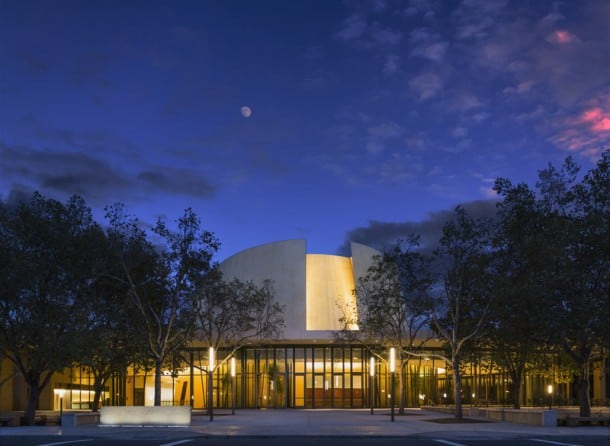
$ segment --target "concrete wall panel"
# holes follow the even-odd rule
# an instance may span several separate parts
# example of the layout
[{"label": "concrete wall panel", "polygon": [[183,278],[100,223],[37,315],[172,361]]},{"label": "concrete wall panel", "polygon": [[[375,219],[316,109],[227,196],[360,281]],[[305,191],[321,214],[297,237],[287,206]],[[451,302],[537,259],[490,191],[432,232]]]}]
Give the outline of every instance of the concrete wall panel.
[{"label": "concrete wall panel", "polygon": [[279,303],[285,306],[285,327],[282,337],[286,339],[299,339],[305,336],[305,323],[306,319],[305,296],[306,244],[305,240],[287,240],[260,245],[240,252],[226,259],[220,266],[222,272],[227,279],[238,278],[244,281],[250,280],[258,285],[268,278],[273,281],[276,297]]}]

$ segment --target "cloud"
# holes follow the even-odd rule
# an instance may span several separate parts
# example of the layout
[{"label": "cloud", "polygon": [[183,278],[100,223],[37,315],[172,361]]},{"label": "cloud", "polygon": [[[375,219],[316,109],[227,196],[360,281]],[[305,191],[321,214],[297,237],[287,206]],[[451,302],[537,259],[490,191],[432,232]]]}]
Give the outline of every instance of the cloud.
[{"label": "cloud", "polygon": [[394,122],[387,122],[368,128],[368,134],[369,140],[367,144],[367,151],[374,154],[383,151],[385,147],[385,142],[390,139],[396,138],[402,135],[403,131],[401,126]]},{"label": "cloud", "polygon": [[151,194],[180,194],[200,198],[209,198],[215,194],[215,188],[196,171],[163,166],[142,170],[138,175],[125,168],[116,168],[117,164],[90,155],[84,152],[77,152],[46,150],[37,150],[27,146],[16,146],[0,143],[0,175],[7,183],[2,186],[20,185],[33,190],[67,196],[77,194],[96,205],[105,205],[112,201],[128,199],[140,200]]},{"label": "cloud", "polygon": [[590,130],[594,132],[606,132],[610,131],[610,110],[604,110],[600,107],[594,107],[584,111],[579,118],[579,121],[584,124],[589,126]]},{"label": "cloud", "polygon": [[411,55],[420,57],[436,63],[439,63],[443,61],[449,45],[448,42],[441,40],[441,36],[427,28],[417,28],[410,33]]},{"label": "cloud", "polygon": [[441,63],[443,60],[448,47],[449,46],[447,42],[436,42],[432,43],[424,44],[418,46],[411,51],[411,55],[418,56],[436,63]]},{"label": "cloud", "polygon": [[589,158],[595,159],[599,154],[604,146],[607,146],[610,142],[610,91],[604,94],[585,102],[579,106],[579,112],[575,115],[571,115],[564,113],[563,117],[555,123],[556,131],[549,139],[552,143],[562,149],[574,152],[578,152]]},{"label": "cloud", "polygon": [[106,162],[92,157],[83,153],[57,152],[48,150],[40,151],[24,146],[10,146],[0,142],[0,171],[5,179],[15,184],[24,184],[28,187],[43,192],[52,192],[67,195],[78,194],[99,202],[109,195],[117,196],[119,191],[129,189],[130,183],[127,177],[121,172]]},{"label": "cloud", "polygon": [[336,33],[336,35],[340,40],[345,41],[351,41],[359,39],[363,36],[367,26],[365,19],[359,14],[354,14],[344,20],[341,30]]},{"label": "cloud", "polygon": [[578,42],[581,40],[578,37],[568,31],[564,30],[555,30],[545,38],[548,42],[559,45],[565,45]]},{"label": "cloud", "polygon": [[468,135],[468,129],[464,127],[460,126],[459,127],[455,127],[451,132],[452,136],[456,137],[457,138],[466,137],[464,136]]},{"label": "cloud", "polygon": [[386,46],[394,46],[401,42],[404,33],[383,25],[376,21],[370,23],[365,16],[360,13],[355,13],[346,18],[343,22],[340,30],[334,34],[341,42],[355,44],[367,48]]},{"label": "cloud", "polygon": [[381,183],[386,184],[394,185],[402,183],[406,180],[414,178],[421,174],[423,167],[422,161],[417,156],[413,156],[407,152],[397,152],[392,153],[388,158],[373,167],[374,173]]},{"label": "cloud", "polygon": [[546,112],[545,107],[538,103],[535,108],[531,111],[526,111],[517,115],[516,118],[519,121],[525,121],[536,120],[543,116]]},{"label": "cloud", "polygon": [[532,80],[528,80],[519,83],[515,86],[506,87],[503,91],[504,93],[511,94],[523,94],[528,92],[532,89],[536,82]]},{"label": "cloud", "polygon": [[380,45],[397,45],[401,41],[403,37],[403,33],[399,31],[392,30],[391,28],[381,26],[379,23],[373,23],[373,25],[369,27],[368,33],[369,33],[372,41]]},{"label": "cloud", "polygon": [[136,178],[142,184],[144,189],[149,189],[163,193],[174,194],[180,194],[194,197],[207,198],[211,198],[215,193],[214,187],[204,178],[196,172],[188,169],[183,169],[162,167],[158,167],[157,170],[146,170],[139,173]]},{"label": "cloud", "polygon": [[[354,228],[346,233],[345,242],[339,249],[339,253],[349,253],[349,244],[353,242],[360,243],[372,247],[381,251],[385,251],[395,246],[397,241],[406,239],[409,235],[416,234],[421,237],[421,246],[424,253],[431,254],[438,244],[444,224],[454,217],[454,206],[453,208],[429,213],[427,217],[419,222],[408,221],[404,222],[387,222],[371,220],[367,226]],[[461,204],[471,217],[493,217],[496,213],[496,200],[479,200]]]},{"label": "cloud", "polygon": [[484,105],[478,97],[471,93],[467,91],[454,91],[451,97],[448,101],[448,109],[454,111],[460,112],[464,112],[469,111],[475,108],[479,108]]},{"label": "cloud", "polygon": [[413,78],[409,82],[409,88],[421,100],[425,100],[436,96],[441,90],[443,86],[443,82],[440,76],[432,72],[426,72],[428,73],[423,73]]},{"label": "cloud", "polygon": [[488,119],[490,115],[489,113],[485,112],[479,112],[472,115],[472,119],[476,122],[482,122]]},{"label": "cloud", "polygon": [[559,2],[553,4],[553,11],[546,15],[539,21],[537,25],[539,28],[546,29],[554,26],[565,19],[564,15],[559,12]]},{"label": "cloud", "polygon": [[506,6],[507,0],[464,0],[454,12],[453,17],[456,23],[456,37],[459,39],[481,39],[486,37],[494,31],[498,18]]},{"label": "cloud", "polygon": [[383,73],[387,75],[392,75],[398,72],[399,68],[400,61],[400,57],[396,55],[392,54],[388,54],[386,58],[383,68]]},{"label": "cloud", "polygon": [[23,65],[26,72],[27,73],[32,76],[40,76],[48,74],[50,71],[49,64],[42,59],[40,55],[33,55],[29,53],[26,53],[16,56]]}]

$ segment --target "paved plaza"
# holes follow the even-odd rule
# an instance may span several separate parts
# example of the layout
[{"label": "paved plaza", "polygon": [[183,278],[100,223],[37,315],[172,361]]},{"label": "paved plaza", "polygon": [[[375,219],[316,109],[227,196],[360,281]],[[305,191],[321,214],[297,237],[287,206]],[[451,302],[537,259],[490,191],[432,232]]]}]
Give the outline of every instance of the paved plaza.
[{"label": "paved plaza", "polygon": [[469,417],[468,422],[456,423],[446,414],[416,409],[407,410],[405,415],[395,415],[395,422],[391,421],[389,409],[377,409],[372,416],[369,410],[282,410],[237,410],[234,416],[230,411],[215,411],[213,422],[205,412],[194,412],[190,426],[169,427],[155,426],[100,426],[96,425],[64,426],[0,427],[0,437],[14,435],[26,436],[35,435],[71,435],[116,438],[133,437],[139,434],[163,431],[166,436],[183,436],[187,433],[198,436],[230,437],[239,436],[249,437],[316,436],[360,437],[386,436],[391,437],[418,436],[442,438],[468,438],[479,439],[484,438],[495,439],[538,436],[546,437],[572,435],[585,436],[610,436],[610,427],[600,426],[574,427],[557,426],[549,427],[540,427],[504,422],[488,422],[482,418]]}]

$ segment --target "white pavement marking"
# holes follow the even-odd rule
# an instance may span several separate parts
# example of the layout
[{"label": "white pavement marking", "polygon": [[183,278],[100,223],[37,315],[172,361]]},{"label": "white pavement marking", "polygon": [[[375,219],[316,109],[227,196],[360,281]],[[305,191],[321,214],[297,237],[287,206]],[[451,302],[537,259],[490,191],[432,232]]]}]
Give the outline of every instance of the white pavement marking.
[{"label": "white pavement marking", "polygon": [[446,440],[438,439],[434,439],[433,441],[445,444],[451,446],[467,446],[460,443],[453,442]]},{"label": "white pavement marking", "polygon": [[533,441],[545,443],[562,446],[581,446],[583,445],[565,443],[547,440],[537,439],[531,439],[531,441]]},{"label": "white pavement marking", "polygon": [[159,446],[173,446],[189,442],[194,441],[191,439],[187,439],[183,440],[177,441],[170,443],[166,443]]},{"label": "white pavement marking", "polygon": [[75,443],[92,441],[94,439],[83,439],[81,440],[77,440],[58,442],[50,443],[38,445],[39,446],[52,446],[68,444]]}]

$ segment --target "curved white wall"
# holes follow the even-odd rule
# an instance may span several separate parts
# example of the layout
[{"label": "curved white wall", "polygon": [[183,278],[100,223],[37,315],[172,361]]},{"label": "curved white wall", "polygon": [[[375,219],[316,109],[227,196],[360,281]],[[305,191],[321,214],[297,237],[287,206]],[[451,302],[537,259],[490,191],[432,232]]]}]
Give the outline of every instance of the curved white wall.
[{"label": "curved white wall", "polygon": [[343,329],[339,320],[345,312],[357,309],[353,292],[357,278],[365,275],[373,256],[380,252],[360,244],[352,243],[352,258],[332,255],[306,254],[306,240],[287,240],[260,245],[235,254],[221,263],[220,268],[227,279],[237,278],[243,281],[251,281],[258,284],[267,279],[272,279],[277,300],[284,308],[285,327],[282,338],[286,340],[332,339],[332,331]]}]

